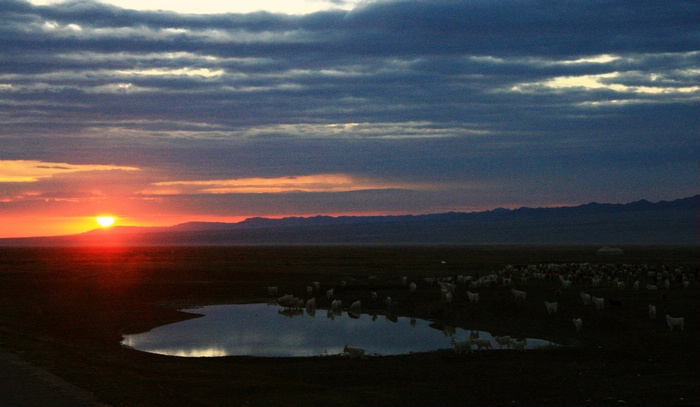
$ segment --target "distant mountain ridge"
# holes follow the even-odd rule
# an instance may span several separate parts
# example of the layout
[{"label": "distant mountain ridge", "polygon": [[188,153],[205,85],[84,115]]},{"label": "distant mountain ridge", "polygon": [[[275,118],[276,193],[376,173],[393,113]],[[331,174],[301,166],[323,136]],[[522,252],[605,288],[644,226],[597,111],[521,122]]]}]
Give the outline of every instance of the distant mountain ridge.
[{"label": "distant mountain ridge", "polygon": [[596,203],[554,208],[535,208],[523,207],[513,210],[498,208],[489,211],[465,213],[459,212],[419,215],[373,216],[332,216],[291,217],[276,219],[255,217],[236,223],[190,222],[167,227],[139,227],[119,226],[108,229],[98,229],[77,235],[18,239],[0,239],[0,245],[92,245],[103,244],[146,245],[198,245],[373,244],[484,244],[581,245],[585,244],[692,245],[699,243],[698,222],[700,194],[692,197],[654,203],[644,200],[623,204]]}]

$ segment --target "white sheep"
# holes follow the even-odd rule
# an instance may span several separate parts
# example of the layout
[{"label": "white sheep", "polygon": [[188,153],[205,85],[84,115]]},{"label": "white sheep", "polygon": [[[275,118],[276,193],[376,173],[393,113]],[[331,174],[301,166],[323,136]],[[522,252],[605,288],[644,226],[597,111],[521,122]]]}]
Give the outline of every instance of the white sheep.
[{"label": "white sheep", "polygon": [[496,336],[494,337],[500,348],[504,348],[502,347],[505,346],[510,347],[512,339],[510,336]]},{"label": "white sheep", "polygon": [[548,314],[549,315],[556,314],[557,312],[558,306],[558,302],[549,302],[545,301],[544,303],[546,307]]},{"label": "white sheep", "polygon": [[670,315],[666,314],[666,320],[669,327],[672,332],[675,326],[679,327],[683,332],[684,328],[684,317],[671,317]]},{"label": "white sheep", "polygon": [[408,277],[404,276],[402,278],[402,285],[405,285],[403,286],[407,285],[407,278]]},{"label": "white sheep", "polygon": [[334,289],[332,288],[326,291],[326,296],[328,300],[332,300],[334,296]]},{"label": "white sheep", "polygon": [[278,287],[276,286],[270,286],[266,287],[268,295],[271,296],[277,295],[278,293]]},{"label": "white sheep", "polygon": [[361,302],[362,301],[358,300],[354,302],[353,302],[350,307],[350,311],[355,313],[360,314],[361,312]]},{"label": "white sheep", "polygon": [[451,342],[452,343],[455,349],[455,353],[459,355],[460,355],[464,353],[473,353],[472,342],[470,339],[455,341],[453,337]]},{"label": "white sheep", "polygon": [[377,292],[373,291],[372,290],[371,295],[372,301],[375,301],[376,302],[378,298],[378,296]]},{"label": "white sheep", "polygon": [[415,282],[411,282],[409,285],[409,292],[411,293],[415,293],[417,288],[417,286]]},{"label": "white sheep", "polygon": [[311,296],[312,294],[313,296],[313,288],[312,286],[308,286],[306,287],[307,293],[307,295]]},{"label": "white sheep", "polygon": [[365,350],[361,348],[351,347],[347,346],[346,344],[343,350],[344,354],[346,354],[352,359],[358,358],[363,359],[365,358]]},{"label": "white sheep", "polygon": [[452,292],[447,291],[445,294],[445,301],[448,303],[452,303],[452,299],[453,297]]},{"label": "white sheep", "polygon": [[467,293],[470,303],[478,303],[479,301],[479,293],[472,293],[471,291],[467,291]]},{"label": "white sheep", "polygon": [[478,350],[481,350],[483,348],[492,348],[492,345],[490,339],[486,338],[474,338],[476,339],[471,339],[471,342],[476,345],[477,345]]},{"label": "white sheep", "polygon": [[656,285],[648,284],[646,286],[647,291],[648,290],[653,290],[651,291],[658,290],[658,287]]},{"label": "white sheep", "polygon": [[331,303],[331,308],[334,310],[340,310],[342,307],[342,300],[333,300]]},{"label": "white sheep", "polygon": [[316,281],[315,281],[312,283],[315,288],[315,289],[319,290],[321,286],[320,282]]},{"label": "white sheep", "polygon": [[655,305],[651,304],[648,305],[648,310],[650,319],[656,319],[657,314],[656,307]]},{"label": "white sheep", "polygon": [[591,299],[597,310],[602,310],[604,309],[604,305],[605,303],[604,298],[601,298],[593,296],[592,297]]},{"label": "white sheep", "polygon": [[526,301],[526,293],[527,292],[514,289],[511,289],[511,293],[513,294],[516,301],[519,300]]},{"label": "white sheep", "polygon": [[315,298],[311,298],[306,302],[306,306],[305,307],[307,311],[314,311],[316,308],[316,302]]},{"label": "white sheep", "polygon": [[581,318],[575,318],[574,320],[573,318],[573,323],[577,332],[580,332],[582,329],[582,322]]},{"label": "white sheep", "polygon": [[586,305],[590,304],[591,299],[591,295],[581,291],[580,294],[580,296],[582,300],[584,305]]},{"label": "white sheep", "polygon": [[517,350],[524,351],[526,346],[526,339],[521,340],[523,341],[513,339],[512,341],[511,339],[510,345],[513,349]]}]

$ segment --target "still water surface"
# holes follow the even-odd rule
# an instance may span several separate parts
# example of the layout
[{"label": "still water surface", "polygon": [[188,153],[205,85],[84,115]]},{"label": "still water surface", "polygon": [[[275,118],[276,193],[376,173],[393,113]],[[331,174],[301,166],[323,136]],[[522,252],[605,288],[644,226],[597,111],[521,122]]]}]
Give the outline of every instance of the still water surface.
[{"label": "still water surface", "polygon": [[[146,333],[126,335],[122,345],[146,352],[175,356],[204,357],[241,355],[273,357],[312,356],[342,354],[344,345],[365,348],[368,355],[392,355],[452,348],[451,340],[467,339],[473,331],[447,327],[424,320],[399,317],[390,319],[383,315],[374,316],[363,314],[357,318],[346,313],[331,315],[325,310],[317,310],[314,316],[300,311],[292,315],[277,305],[259,304],[231,304],[210,306],[182,311],[204,315],[197,318],[158,327]],[[527,337],[527,349],[549,345],[549,341]],[[490,339],[495,350],[499,348],[491,334],[480,330],[479,337]]]}]

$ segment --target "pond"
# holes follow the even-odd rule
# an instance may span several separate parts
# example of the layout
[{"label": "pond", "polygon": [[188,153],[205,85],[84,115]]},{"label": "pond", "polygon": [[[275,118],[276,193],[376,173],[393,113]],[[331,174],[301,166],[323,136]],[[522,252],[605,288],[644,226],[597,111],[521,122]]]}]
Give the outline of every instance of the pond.
[{"label": "pond", "polygon": [[[324,310],[318,310],[313,314],[300,310],[288,310],[277,305],[259,304],[230,304],[209,306],[182,311],[204,315],[199,317],[155,328],[145,333],[125,335],[121,345],[142,351],[159,354],[190,357],[242,356],[289,357],[333,355],[342,354],[344,345],[364,348],[368,355],[393,355],[453,348],[451,341],[465,339],[476,332],[413,318],[363,314],[358,317],[347,313],[334,313]],[[549,341],[526,337],[527,349],[552,345]],[[490,333],[479,331],[479,337],[491,339],[493,349],[500,349]]]}]

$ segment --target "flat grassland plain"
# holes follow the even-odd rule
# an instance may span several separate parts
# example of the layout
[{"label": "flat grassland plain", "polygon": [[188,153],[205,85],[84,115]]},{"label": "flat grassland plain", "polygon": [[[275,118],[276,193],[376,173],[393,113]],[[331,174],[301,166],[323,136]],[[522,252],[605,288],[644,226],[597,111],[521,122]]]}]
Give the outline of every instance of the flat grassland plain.
[{"label": "flat grassland plain", "polygon": [[[51,248],[0,248],[0,340],[3,348],[89,392],[107,406],[287,406],[586,405],[700,405],[700,286],[698,282],[700,251],[699,247],[623,247],[624,255],[597,256],[597,247],[386,246],[360,247],[211,247]],[[397,303],[395,313],[400,316],[413,316],[456,327],[547,339],[567,346],[534,350],[486,350],[458,356],[451,348],[424,353],[351,359],[340,355],[292,358],[226,357],[188,358],[149,354],[120,346],[123,334],[140,332],[189,317],[177,309],[210,304],[268,301],[266,286],[278,286],[279,293],[307,297],[306,288],[312,281],[320,281],[319,308],[326,308],[325,290],[336,286],[336,296],[346,304],[360,298],[365,313],[387,313],[382,299],[391,296]],[[507,269],[501,276],[512,276],[514,288],[528,292],[526,302],[517,302],[502,280],[490,287],[479,287],[480,303],[471,305],[466,295],[469,286],[459,284],[451,304],[442,298],[438,284],[426,284],[425,277],[483,276]],[[589,277],[573,276],[572,288],[563,288],[558,275],[582,268],[582,262],[606,277],[596,288]],[[685,289],[680,276],[666,289],[663,281],[653,281],[648,271],[686,274],[691,280]],[[604,311],[582,303],[580,290],[606,299]],[[670,330],[665,321],[665,314],[685,317],[685,330]],[[559,265],[547,269],[545,279],[534,278],[535,265]],[[558,313],[548,316],[543,301],[559,301]],[[403,276],[419,285],[414,295],[400,282]],[[577,333],[571,320],[579,316],[583,321],[583,330]],[[648,304],[657,304],[657,319],[648,317]],[[612,283],[616,277],[625,282],[624,291]],[[377,291],[380,301],[372,304],[370,291]],[[645,287],[653,282],[660,287],[654,291]],[[633,289],[633,281],[640,280],[640,289]],[[344,289],[339,288],[342,280],[349,282]]]}]

